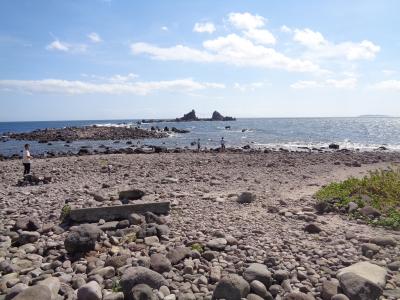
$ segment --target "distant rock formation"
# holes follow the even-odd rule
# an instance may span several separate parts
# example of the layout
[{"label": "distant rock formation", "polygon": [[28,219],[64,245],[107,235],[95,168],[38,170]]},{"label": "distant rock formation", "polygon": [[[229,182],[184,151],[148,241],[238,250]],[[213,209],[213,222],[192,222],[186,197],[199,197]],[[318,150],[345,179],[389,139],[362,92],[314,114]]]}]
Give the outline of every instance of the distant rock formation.
[{"label": "distant rock formation", "polygon": [[212,115],[211,121],[235,121],[236,119],[232,117],[228,117],[228,116],[225,117],[217,111],[214,111]]},{"label": "distant rock formation", "polygon": [[171,122],[182,122],[201,121],[235,121],[236,119],[232,117],[225,117],[217,111],[214,111],[211,118],[197,118],[195,110],[192,110],[188,113],[184,114],[184,116],[180,118],[172,119],[151,119],[147,120],[143,119],[141,123],[150,123]]},{"label": "distant rock formation", "polygon": [[190,112],[186,114],[185,113],[183,117],[175,119],[177,120],[175,121],[198,121],[199,119],[196,115],[195,110],[194,110],[190,111]]}]

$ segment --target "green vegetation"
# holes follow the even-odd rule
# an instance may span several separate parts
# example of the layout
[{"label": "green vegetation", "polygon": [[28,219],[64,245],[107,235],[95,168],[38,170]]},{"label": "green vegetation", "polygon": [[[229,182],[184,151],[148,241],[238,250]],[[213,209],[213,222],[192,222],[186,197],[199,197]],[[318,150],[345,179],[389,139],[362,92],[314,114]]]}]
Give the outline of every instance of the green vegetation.
[{"label": "green vegetation", "polygon": [[[359,208],[370,206],[378,210],[382,215],[378,218],[372,218],[364,216],[367,221],[374,225],[379,225],[396,229],[400,229],[400,169],[391,169],[387,170],[378,170],[370,172],[368,175],[361,179],[354,178],[350,178],[342,182],[336,183],[332,183],[318,191],[315,196],[318,202],[316,207],[320,206],[324,210],[328,209],[340,211],[346,211],[350,202],[355,202]],[[364,217],[356,210],[350,213],[357,217]]]},{"label": "green vegetation", "polygon": [[122,286],[121,288],[120,280],[118,279],[116,279],[113,281],[112,290],[115,293],[117,293],[122,291]]},{"label": "green vegetation", "polygon": [[60,219],[62,223],[63,222],[66,221],[69,217],[71,211],[71,207],[67,204],[65,205],[64,205],[61,211]]},{"label": "green vegetation", "polygon": [[204,249],[202,245],[198,243],[196,243],[192,245],[191,248],[193,250],[195,250],[199,252],[199,253],[203,253],[204,251]]}]

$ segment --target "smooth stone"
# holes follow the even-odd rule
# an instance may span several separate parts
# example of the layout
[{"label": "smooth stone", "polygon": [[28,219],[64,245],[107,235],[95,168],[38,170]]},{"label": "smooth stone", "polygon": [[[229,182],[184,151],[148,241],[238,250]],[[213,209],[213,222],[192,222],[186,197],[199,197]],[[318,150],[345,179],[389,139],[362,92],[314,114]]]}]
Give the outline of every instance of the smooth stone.
[{"label": "smooth stone", "polygon": [[336,277],[340,280],[343,275],[347,273],[353,273],[364,278],[381,287],[384,287],[386,283],[387,270],[384,268],[368,262],[359,262],[350,266],[339,270]]}]

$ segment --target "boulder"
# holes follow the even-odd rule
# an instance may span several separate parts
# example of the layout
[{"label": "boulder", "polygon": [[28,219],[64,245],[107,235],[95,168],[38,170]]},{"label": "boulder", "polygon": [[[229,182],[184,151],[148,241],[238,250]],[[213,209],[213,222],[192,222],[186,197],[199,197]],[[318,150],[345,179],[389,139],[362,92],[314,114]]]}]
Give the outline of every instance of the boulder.
[{"label": "boulder", "polygon": [[144,267],[132,267],[125,270],[121,278],[120,285],[121,283],[122,291],[127,298],[133,287],[139,284],[145,284],[149,286],[154,289],[158,289],[162,286],[169,286],[168,282],[163,276],[156,272],[152,270],[148,269]]},{"label": "boulder", "polygon": [[319,225],[318,225],[314,223],[310,223],[305,226],[304,231],[308,232],[306,233],[315,234],[320,233],[322,230]]},{"label": "boulder", "polygon": [[20,292],[16,297],[12,298],[14,300],[31,300],[35,299],[46,300],[53,300],[52,297],[52,293],[50,289],[48,288],[49,287],[36,285],[28,288]]},{"label": "boulder", "polygon": [[207,242],[206,246],[211,249],[214,250],[224,250],[227,245],[227,240],[224,238],[215,238],[217,239],[213,239],[208,242]]},{"label": "boulder", "polygon": [[384,287],[386,283],[387,270],[384,268],[371,263],[366,261],[364,262],[359,262],[348,267],[339,270],[336,276],[339,280],[344,274],[349,273],[353,273],[375,284],[380,287]]},{"label": "boulder", "polygon": [[213,300],[222,299],[236,300],[240,300],[248,295],[250,291],[250,287],[248,282],[239,276],[234,274],[230,274],[223,278],[217,285],[214,291],[212,298]]},{"label": "boulder", "polygon": [[365,217],[372,218],[376,218],[380,216],[382,214],[379,211],[371,206],[364,206],[363,208],[359,209],[360,214]]},{"label": "boulder", "polygon": [[33,231],[37,231],[39,228],[40,230],[40,225],[38,221],[35,219],[28,217],[18,218],[14,226],[14,230]]},{"label": "boulder", "polygon": [[372,243],[381,246],[393,246],[393,247],[397,245],[397,244],[396,240],[392,237],[388,236],[377,236],[370,239],[371,244]]},{"label": "boulder", "polygon": [[52,299],[55,300],[58,298],[58,294],[61,286],[60,280],[58,278],[54,277],[49,277],[44,280],[39,282],[37,285],[46,287],[50,290],[52,295]]},{"label": "boulder", "polygon": [[96,243],[99,239],[102,233],[102,232],[97,226],[90,224],[84,224],[74,228],[67,236],[64,242],[65,249],[71,254],[80,253],[85,253],[94,249]]},{"label": "boulder", "polygon": [[328,280],[327,280],[323,282],[322,287],[321,296],[323,300],[331,300],[332,297],[338,293],[338,284],[332,281]]},{"label": "boulder", "polygon": [[95,281],[91,281],[79,288],[77,292],[77,300],[101,300],[102,298],[102,293],[100,285]]},{"label": "boulder", "polygon": [[150,287],[148,285],[144,284],[139,284],[135,286],[134,286],[131,291],[127,298],[127,300],[156,300],[157,298]]},{"label": "boulder", "polygon": [[265,265],[257,263],[253,263],[244,271],[243,276],[248,282],[253,282],[251,281],[257,280],[264,284],[267,288],[268,287],[270,286],[272,282],[271,273]]},{"label": "boulder", "polygon": [[376,284],[354,273],[349,272],[342,274],[339,278],[341,287],[345,295],[349,297],[350,300],[374,300],[379,299],[383,292],[381,288]]},{"label": "boulder", "polygon": [[244,192],[240,194],[237,199],[237,202],[241,204],[247,203],[251,203],[255,201],[257,196],[250,192]]},{"label": "boulder", "polygon": [[172,265],[174,265],[178,263],[188,256],[190,256],[191,250],[190,248],[186,247],[178,247],[171,250],[167,253],[167,258],[171,261]]},{"label": "boulder", "polygon": [[18,244],[20,245],[24,245],[30,243],[35,243],[40,238],[40,234],[38,232],[34,231],[22,231],[19,233]]},{"label": "boulder", "polygon": [[138,200],[142,198],[145,194],[146,193],[142,191],[137,189],[131,189],[133,190],[128,190],[119,192],[119,200]]},{"label": "boulder", "polygon": [[162,254],[157,253],[152,255],[151,254],[150,261],[151,269],[159,273],[169,272],[171,270],[172,266],[171,262],[170,261],[167,257]]}]

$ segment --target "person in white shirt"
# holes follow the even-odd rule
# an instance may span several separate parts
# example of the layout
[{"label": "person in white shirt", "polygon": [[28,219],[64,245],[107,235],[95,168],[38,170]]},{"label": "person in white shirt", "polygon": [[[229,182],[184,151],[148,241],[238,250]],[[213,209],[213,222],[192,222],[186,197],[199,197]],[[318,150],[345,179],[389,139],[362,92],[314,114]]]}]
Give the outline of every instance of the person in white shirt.
[{"label": "person in white shirt", "polygon": [[29,144],[25,144],[23,154],[23,160],[24,172],[24,176],[29,174],[30,173],[31,165],[31,161],[32,157],[29,150],[30,146]]},{"label": "person in white shirt", "polygon": [[225,150],[225,141],[223,136],[221,139],[221,152],[224,152]]}]

